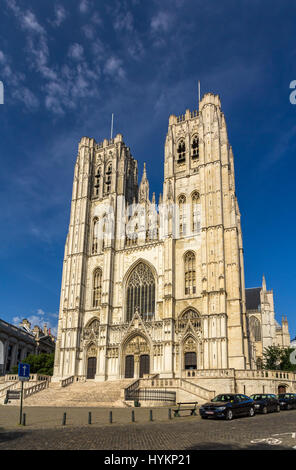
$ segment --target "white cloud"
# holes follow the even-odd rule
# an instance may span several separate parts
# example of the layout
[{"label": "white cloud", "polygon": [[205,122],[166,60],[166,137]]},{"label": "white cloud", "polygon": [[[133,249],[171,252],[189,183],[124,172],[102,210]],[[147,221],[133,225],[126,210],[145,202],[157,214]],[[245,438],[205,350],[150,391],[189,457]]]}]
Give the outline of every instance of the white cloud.
[{"label": "white cloud", "polygon": [[87,0],[81,0],[80,4],[79,5],[79,9],[81,13],[87,13],[90,7],[89,1]]},{"label": "white cloud", "polygon": [[77,43],[75,43],[70,46],[68,54],[71,58],[78,61],[82,59],[84,51],[83,46]]},{"label": "white cloud", "polygon": [[154,33],[167,32],[170,28],[172,24],[173,20],[173,16],[169,13],[168,12],[160,11],[152,18],[150,26],[151,26],[151,31]]},{"label": "white cloud", "polygon": [[133,16],[130,11],[128,11],[124,13],[119,12],[115,17],[113,25],[115,30],[121,31],[122,30],[126,30],[130,32],[134,30],[133,20]]},{"label": "white cloud", "polygon": [[44,28],[39,24],[35,16],[32,12],[28,10],[28,11],[23,14],[23,16],[19,17],[20,20],[23,27],[28,30],[32,32],[40,34],[44,34],[45,32]]},{"label": "white cloud", "polygon": [[55,17],[54,21],[51,21],[50,24],[55,27],[59,27],[64,21],[66,19],[67,15],[65,8],[61,5],[57,4],[59,5],[55,5]]},{"label": "white cloud", "polygon": [[125,76],[125,72],[121,65],[122,63],[123,62],[119,59],[113,56],[112,56],[106,61],[105,65],[104,70],[106,74],[115,77],[113,78],[121,77],[119,78],[124,78]]},{"label": "white cloud", "polygon": [[82,27],[82,30],[85,35],[88,39],[94,39],[95,35],[95,28],[91,25],[87,24]]}]

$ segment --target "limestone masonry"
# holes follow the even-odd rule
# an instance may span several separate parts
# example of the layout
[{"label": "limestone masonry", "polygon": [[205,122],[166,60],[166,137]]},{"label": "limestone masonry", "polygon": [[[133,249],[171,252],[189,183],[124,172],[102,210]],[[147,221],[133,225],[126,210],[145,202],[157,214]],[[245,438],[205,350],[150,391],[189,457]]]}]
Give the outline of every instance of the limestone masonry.
[{"label": "limestone masonry", "polygon": [[241,218],[235,190],[234,160],[219,96],[207,92],[200,102],[198,111],[189,111],[178,117],[171,114],[165,143],[163,191],[157,204],[154,193],[150,201],[149,188],[145,165],[142,180],[138,186],[138,164],[120,134],[99,144],[92,138],[84,137],[80,140],[75,168],[69,228],[65,248],[54,374],[54,382],[74,375],[79,380],[105,381],[156,376],[160,379],[195,378],[211,389],[218,390],[215,377],[226,380],[223,370],[248,371],[261,369],[263,349],[271,345],[290,346],[290,337],[286,318],[281,325],[276,323],[272,291],[267,289],[264,277],[261,288],[245,289]]}]

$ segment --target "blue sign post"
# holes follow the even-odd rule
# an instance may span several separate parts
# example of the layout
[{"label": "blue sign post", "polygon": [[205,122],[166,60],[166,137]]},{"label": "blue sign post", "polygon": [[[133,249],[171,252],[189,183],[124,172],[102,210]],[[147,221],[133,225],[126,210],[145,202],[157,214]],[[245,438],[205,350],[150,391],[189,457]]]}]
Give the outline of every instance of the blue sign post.
[{"label": "blue sign post", "polygon": [[19,379],[21,382],[21,393],[20,412],[20,419],[19,424],[23,423],[22,422],[22,418],[23,398],[23,385],[24,381],[28,381],[30,376],[30,366],[29,364],[19,363],[18,368],[18,375]]},{"label": "blue sign post", "polygon": [[29,380],[30,372],[30,366],[29,364],[19,363],[18,368],[18,374],[19,380],[24,381],[25,381]]}]

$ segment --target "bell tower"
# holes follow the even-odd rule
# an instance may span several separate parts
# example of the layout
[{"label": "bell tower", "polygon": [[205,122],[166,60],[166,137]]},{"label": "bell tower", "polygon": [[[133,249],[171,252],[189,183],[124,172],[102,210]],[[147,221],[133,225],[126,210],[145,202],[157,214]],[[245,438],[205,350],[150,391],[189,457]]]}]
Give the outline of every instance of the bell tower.
[{"label": "bell tower", "polygon": [[[206,93],[199,104],[199,109],[192,112],[188,110],[181,116],[170,115],[165,145],[164,186],[164,201],[172,201],[176,208],[175,224],[177,237],[169,236],[167,240],[166,275],[166,299],[173,299],[170,307],[172,316],[176,319],[185,304],[183,299],[187,299],[203,316],[204,347],[203,354],[204,368],[231,368],[244,369],[249,366],[249,360],[246,321],[243,254],[240,215],[235,189],[233,154],[228,139],[225,118],[222,112],[220,99],[218,95]],[[180,273],[184,273],[184,262],[173,264],[174,257],[182,258],[191,249],[196,261],[196,279],[195,294],[189,298],[186,293],[191,291],[179,283]],[[195,234],[196,217],[199,212],[200,221],[200,232]],[[198,202],[199,211],[194,212],[194,200]]]}]

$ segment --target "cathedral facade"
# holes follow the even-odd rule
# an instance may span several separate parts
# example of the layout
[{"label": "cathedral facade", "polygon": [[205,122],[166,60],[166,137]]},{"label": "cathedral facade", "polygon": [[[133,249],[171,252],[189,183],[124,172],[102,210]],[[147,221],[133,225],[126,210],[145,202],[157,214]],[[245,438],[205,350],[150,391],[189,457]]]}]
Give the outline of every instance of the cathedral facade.
[{"label": "cathedral facade", "polygon": [[[265,327],[261,310],[247,309],[244,275],[243,247],[240,215],[235,189],[234,161],[219,96],[208,93],[200,101],[198,110],[179,116],[171,115],[165,142],[163,191],[157,202],[154,193],[151,200],[145,164],[141,181],[138,186],[138,165],[120,134],[99,144],[92,138],[84,137],[80,140],[75,168],[69,228],[65,248],[54,374],[54,381],[71,376],[100,381],[143,377],[157,375],[162,378],[183,377],[187,370],[237,369],[246,370],[258,367],[263,344],[276,344],[277,329],[273,311],[269,310],[269,328]],[[254,336],[259,321],[260,336]]]}]

